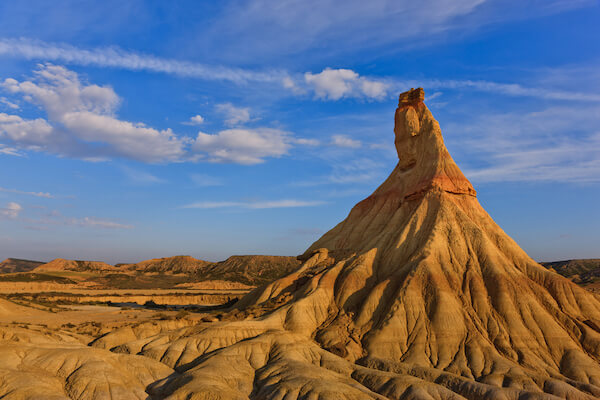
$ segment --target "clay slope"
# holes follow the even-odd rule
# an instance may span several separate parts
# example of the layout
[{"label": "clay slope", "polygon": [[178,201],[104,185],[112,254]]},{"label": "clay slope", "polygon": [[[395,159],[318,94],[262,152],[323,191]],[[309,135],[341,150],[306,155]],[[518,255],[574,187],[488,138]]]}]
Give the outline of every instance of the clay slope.
[{"label": "clay slope", "polygon": [[135,271],[147,273],[171,273],[176,274],[197,272],[211,263],[209,262],[197,259],[190,256],[173,256],[175,257],[170,257],[147,260],[133,264],[117,264],[117,267],[124,271]]},{"label": "clay slope", "polygon": [[57,271],[67,271],[88,272],[92,271],[96,272],[105,271],[117,271],[119,268],[103,262],[95,261],[68,260],[59,258],[45,264],[43,264],[35,268],[32,272]]},{"label": "clay slope", "polygon": [[390,176],[372,195],[355,206],[346,219],[311,246],[304,255],[304,264],[296,271],[247,295],[223,321],[129,340],[117,331],[104,337],[93,345],[153,358],[177,369],[182,375],[153,384],[149,392],[165,399],[360,399],[591,399],[600,397],[600,302],[590,293],[533,261],[519,246],[498,227],[477,201],[476,193],[445,149],[439,125],[423,102],[423,90],[419,89],[402,94],[395,117],[395,143],[400,161]]},{"label": "clay slope", "polygon": [[0,263],[0,273],[9,273],[28,272],[45,263],[42,262],[29,260],[10,258],[8,258]]}]

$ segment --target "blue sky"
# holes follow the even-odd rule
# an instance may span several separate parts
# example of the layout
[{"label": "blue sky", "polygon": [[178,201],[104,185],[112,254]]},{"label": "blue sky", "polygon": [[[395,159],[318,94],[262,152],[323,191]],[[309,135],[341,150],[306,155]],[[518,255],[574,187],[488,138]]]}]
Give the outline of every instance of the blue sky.
[{"label": "blue sky", "polygon": [[117,1],[25,1],[0,3],[0,256],[48,260],[58,257],[124,262],[180,254],[216,261],[233,254],[297,255],[345,216],[354,204],[371,193],[397,163],[393,141],[393,115],[399,93],[412,87],[425,87],[427,103],[441,125],[448,150],[477,189],[481,203],[501,227],[538,261],[600,256],[600,48],[600,3],[589,0],[528,0],[329,1]]}]

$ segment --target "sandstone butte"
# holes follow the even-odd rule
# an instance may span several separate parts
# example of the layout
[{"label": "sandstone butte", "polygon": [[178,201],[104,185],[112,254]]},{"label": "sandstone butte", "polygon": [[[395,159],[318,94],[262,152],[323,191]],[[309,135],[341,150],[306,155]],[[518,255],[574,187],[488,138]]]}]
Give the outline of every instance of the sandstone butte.
[{"label": "sandstone butte", "polygon": [[439,125],[423,102],[422,88],[401,94],[395,117],[395,144],[400,160],[390,176],[373,194],[355,206],[346,219],[313,244],[302,256],[304,262],[297,271],[248,293],[222,320],[190,326],[146,325],[118,329],[85,346],[63,333],[2,332],[0,346],[0,397],[8,399],[219,399],[334,399],[505,400],[600,399],[600,302],[594,295],[533,261],[490,217],[477,201],[476,192],[445,149]]}]

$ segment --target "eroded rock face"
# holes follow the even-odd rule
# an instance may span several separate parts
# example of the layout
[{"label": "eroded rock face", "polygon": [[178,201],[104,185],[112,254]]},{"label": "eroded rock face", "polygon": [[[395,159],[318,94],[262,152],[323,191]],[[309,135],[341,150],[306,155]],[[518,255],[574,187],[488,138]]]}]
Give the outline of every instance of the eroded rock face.
[{"label": "eroded rock face", "polygon": [[422,88],[402,93],[395,117],[395,141],[400,161],[387,180],[370,196],[356,205],[347,218],[318,240],[302,256],[304,262],[298,270],[248,294],[238,303],[237,308],[217,321],[193,326],[114,331],[92,345],[153,359],[177,371],[148,385],[145,391],[155,398],[178,399],[417,399],[421,400],[508,399],[590,399],[600,398],[600,300],[568,280],[538,265],[494,223],[478,202],[475,191],[446,150],[438,124],[424,104]]}]

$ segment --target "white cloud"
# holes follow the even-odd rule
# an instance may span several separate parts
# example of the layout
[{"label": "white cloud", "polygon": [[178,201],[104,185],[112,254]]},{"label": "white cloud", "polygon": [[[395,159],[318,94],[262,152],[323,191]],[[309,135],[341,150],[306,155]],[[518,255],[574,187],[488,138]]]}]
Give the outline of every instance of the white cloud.
[{"label": "white cloud", "polygon": [[362,142],[358,140],[356,140],[344,135],[333,135],[331,139],[331,144],[335,146],[341,147],[354,148],[359,148],[362,146]]},{"label": "white cloud", "polygon": [[170,129],[159,130],[137,123],[117,119],[114,115],[120,100],[112,88],[82,83],[77,74],[62,67],[48,64],[40,66],[34,73],[34,79],[21,82],[8,78],[1,85],[9,92],[22,95],[24,100],[39,106],[48,114],[48,120],[41,119],[25,120],[19,116],[0,113],[0,138],[5,137],[19,147],[86,159],[99,159],[117,156],[148,162],[168,162],[179,161],[185,158],[185,147],[190,143],[190,139],[176,136]]},{"label": "white cloud", "polygon": [[322,72],[315,74],[308,72],[304,75],[305,81],[308,86],[313,89],[317,98],[333,100],[338,100],[345,97],[364,97],[374,99],[384,98],[387,93],[387,85],[383,82],[362,77],[357,73],[348,69],[337,69],[325,68]]},{"label": "white cloud", "polygon": [[213,135],[199,132],[197,137],[192,147],[194,151],[207,154],[209,162],[232,162],[242,164],[255,164],[264,162],[264,158],[269,157],[279,157],[287,153],[291,146],[289,133],[281,130],[268,128],[258,128],[254,129],[230,129],[221,131]]},{"label": "white cloud", "polygon": [[53,140],[54,129],[48,122],[41,118],[30,120],[25,120],[16,115],[9,115],[4,113],[0,113],[0,137],[4,136],[22,147],[28,148],[41,149],[47,143]]},{"label": "white cloud", "polygon": [[184,208],[210,209],[219,208],[232,208],[255,209],[289,208],[304,207],[316,206],[326,204],[322,201],[308,201],[287,199],[285,200],[266,201],[248,202],[227,201],[207,202],[198,202],[189,204],[181,207]]},{"label": "white cloud", "polygon": [[15,189],[12,189],[0,187],[0,192],[11,193],[23,195],[29,195],[37,197],[46,198],[53,198],[56,197],[50,194],[51,193],[43,192],[39,192],[23,191]]},{"label": "white cloud", "polygon": [[195,125],[201,125],[205,121],[203,117],[200,115],[196,115],[192,117],[191,117],[189,122],[188,123],[188,124]]},{"label": "white cloud", "polygon": [[23,209],[23,208],[20,204],[13,202],[9,202],[4,208],[0,208],[0,216],[3,217],[13,219],[17,218]]},{"label": "white cloud", "polygon": [[[214,135],[199,132],[196,139],[176,135],[171,129],[157,130],[144,124],[120,120],[114,115],[120,100],[112,88],[83,83],[77,74],[62,67],[51,65],[42,65],[35,73],[35,79],[22,82],[8,78],[2,85],[9,92],[22,95],[25,100],[42,108],[48,114],[48,120],[41,118],[26,120],[20,116],[0,113],[0,139],[7,140],[16,147],[95,161],[118,157],[153,163],[205,160],[211,162],[230,162],[244,164],[262,163],[266,157],[279,157],[287,153],[293,144],[314,145],[314,140],[294,139],[291,134],[278,129],[260,128],[249,129],[241,128],[224,130]],[[226,115],[228,124],[237,125],[251,120],[249,108],[240,108],[227,103],[217,106],[219,111]],[[0,144],[1,153],[14,154],[13,148]]]},{"label": "white cloud", "polygon": [[4,81],[3,85],[5,89],[14,94],[19,93],[28,98],[30,102],[41,106],[49,115],[50,119],[56,120],[66,113],[72,112],[87,111],[100,114],[112,114],[119,103],[119,98],[112,88],[99,86],[94,84],[84,85],[80,80],[78,74],[63,67],[46,63],[34,71],[34,79],[22,82],[9,78]]},{"label": "white cloud", "polygon": [[231,103],[226,103],[222,104],[218,104],[216,107],[217,111],[225,116],[225,122],[227,126],[233,126],[246,123],[246,122],[250,121],[250,109],[248,108],[237,107],[232,105]]}]

